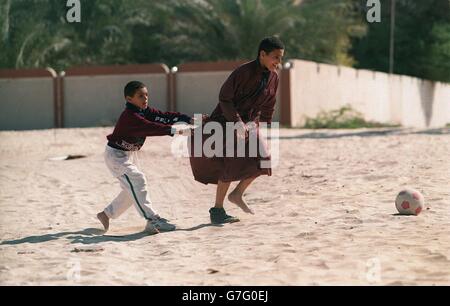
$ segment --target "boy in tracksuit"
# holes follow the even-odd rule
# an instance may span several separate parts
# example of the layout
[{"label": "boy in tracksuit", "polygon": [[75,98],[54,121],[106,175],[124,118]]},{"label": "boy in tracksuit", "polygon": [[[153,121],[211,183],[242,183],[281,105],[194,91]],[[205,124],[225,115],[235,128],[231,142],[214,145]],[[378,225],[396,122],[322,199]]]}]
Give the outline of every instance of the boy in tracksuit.
[{"label": "boy in tracksuit", "polygon": [[151,235],[162,231],[172,231],[177,227],[159,216],[153,208],[147,189],[145,176],[131,160],[131,155],[142,147],[147,136],[159,136],[179,134],[183,134],[183,130],[177,130],[171,126],[178,122],[193,123],[193,119],[189,116],[180,113],[170,112],[164,112],[148,107],[148,90],[142,82],[132,81],[125,86],[124,95],[127,102],[125,110],[121,114],[112,134],[107,136],[108,142],[105,152],[105,163],[112,174],[119,180],[122,190],[116,198],[101,212],[96,215],[107,231],[109,227],[109,219],[116,219],[130,207],[134,204],[137,210],[147,221],[145,230]]}]

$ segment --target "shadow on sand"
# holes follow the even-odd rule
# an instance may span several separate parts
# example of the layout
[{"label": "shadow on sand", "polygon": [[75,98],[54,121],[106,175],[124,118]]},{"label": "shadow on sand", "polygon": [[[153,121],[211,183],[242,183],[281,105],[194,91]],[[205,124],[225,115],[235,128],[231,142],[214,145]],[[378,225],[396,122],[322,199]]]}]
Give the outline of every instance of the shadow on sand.
[{"label": "shadow on sand", "polygon": [[405,214],[395,213],[396,214],[391,214],[391,216],[408,217],[418,217],[415,215],[409,215]]},{"label": "shadow on sand", "polygon": [[[277,139],[283,140],[298,139],[332,139],[350,137],[377,137],[381,136],[402,135],[424,134],[425,135],[450,135],[450,128],[442,128],[421,130],[400,128],[395,128],[391,129],[379,129],[359,131],[344,133],[333,130],[328,131],[322,130],[318,130],[317,132],[313,132],[304,134],[287,136],[281,136]],[[270,135],[267,139],[271,139]]]},{"label": "shadow on sand", "polygon": [[[71,241],[71,243],[92,244],[115,241],[113,242],[124,242],[135,241],[151,235],[143,231],[141,232],[118,236],[105,234],[104,230],[96,228],[89,228],[79,231],[72,231],[41,235],[27,237],[19,239],[2,241],[0,245],[18,245],[28,243],[34,244],[47,242],[64,238]],[[193,231],[208,227],[221,227],[224,225],[210,224],[202,224],[189,228],[179,228],[174,231]],[[163,232],[159,234],[167,234],[170,232]]]}]

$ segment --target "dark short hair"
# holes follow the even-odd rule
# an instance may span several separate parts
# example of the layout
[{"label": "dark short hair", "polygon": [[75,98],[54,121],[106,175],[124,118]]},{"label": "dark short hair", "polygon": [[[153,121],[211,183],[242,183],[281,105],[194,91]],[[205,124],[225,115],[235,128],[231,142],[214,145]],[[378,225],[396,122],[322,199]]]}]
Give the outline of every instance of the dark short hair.
[{"label": "dark short hair", "polygon": [[128,97],[133,97],[138,90],[147,86],[141,82],[137,81],[131,81],[125,86],[124,91],[124,95],[125,97],[130,96]]},{"label": "dark short hair", "polygon": [[285,45],[283,43],[279,38],[275,36],[270,36],[272,37],[267,37],[263,39],[260,43],[258,51],[258,59],[261,52],[262,51],[266,51],[264,52],[269,53],[275,50],[280,49],[284,50],[285,49]]}]

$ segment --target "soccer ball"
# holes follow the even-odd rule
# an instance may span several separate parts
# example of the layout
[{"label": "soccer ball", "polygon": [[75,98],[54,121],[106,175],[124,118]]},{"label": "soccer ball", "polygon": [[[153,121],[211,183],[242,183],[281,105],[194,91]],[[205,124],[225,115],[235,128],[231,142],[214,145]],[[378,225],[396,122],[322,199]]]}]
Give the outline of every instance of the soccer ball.
[{"label": "soccer ball", "polygon": [[395,203],[398,211],[401,215],[419,215],[424,207],[424,198],[422,194],[418,191],[413,189],[404,189],[397,195]]}]

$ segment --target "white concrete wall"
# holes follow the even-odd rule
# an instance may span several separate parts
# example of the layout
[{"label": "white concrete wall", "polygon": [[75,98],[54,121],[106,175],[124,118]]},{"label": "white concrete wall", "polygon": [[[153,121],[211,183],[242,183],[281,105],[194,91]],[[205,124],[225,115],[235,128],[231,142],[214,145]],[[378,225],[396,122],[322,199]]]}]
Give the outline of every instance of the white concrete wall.
[{"label": "white concrete wall", "polygon": [[81,76],[66,76],[64,79],[64,127],[80,127],[103,126],[114,125],[124,108],[125,100],[123,93],[124,86],[130,81],[137,80],[142,82],[147,85],[149,92],[149,106],[165,111],[167,110],[167,75],[162,73],[160,74],[135,74],[113,75]]},{"label": "white concrete wall", "polygon": [[337,109],[348,104],[364,115],[365,119],[385,123],[398,123],[408,127],[426,128],[441,127],[450,122],[450,84],[436,83],[415,78],[395,75],[391,76],[385,73],[341,67],[298,60],[292,60],[293,67],[291,83],[291,93],[292,125],[297,126],[303,126],[306,116],[314,117],[321,111],[328,111]]},{"label": "white concrete wall", "polygon": [[433,84],[435,84],[433,97],[434,101],[433,108],[433,115],[431,119],[430,126],[435,127],[441,127],[446,125],[450,123],[450,84],[438,82]]},{"label": "white concrete wall", "polygon": [[[219,102],[219,93],[222,86],[232,71],[217,71],[213,72],[179,72],[176,76],[176,89],[177,111],[190,115],[196,113],[211,114]],[[278,98],[274,115],[273,121],[279,121],[279,98]],[[280,96],[280,88],[278,88],[278,97]]]},{"label": "white concrete wall", "polygon": [[16,130],[45,129],[52,128],[54,124],[54,113],[53,109],[54,103],[53,82],[53,78],[49,77],[37,77],[35,78],[0,78],[0,130]]},{"label": "white concrete wall", "polygon": [[180,72],[176,74],[176,97],[177,111],[190,115],[195,113],[210,114],[212,113],[219,101],[218,99],[220,88],[232,71],[217,71],[215,72]]},{"label": "white concrete wall", "polygon": [[[315,117],[320,110],[331,111],[348,104],[364,114],[365,119],[386,123],[397,123],[407,127],[430,128],[446,126],[450,121],[450,84],[426,81],[415,78],[336,66],[298,60],[292,60],[293,67],[290,71],[291,112],[290,117],[293,126],[302,126],[306,116]],[[64,89],[64,127],[81,127],[114,125],[124,107],[123,87],[129,80],[140,80],[149,86],[150,106],[167,111],[168,99],[168,88],[167,75],[163,73],[138,73],[134,74],[79,76],[66,76],[63,83]],[[0,79],[0,130],[16,130],[54,128],[54,92],[52,77],[30,77],[12,78],[8,74]],[[221,86],[232,71],[178,72],[176,76],[176,95],[177,111],[188,114],[201,113],[210,114],[218,103],[218,97]],[[279,86],[274,122],[280,120],[280,98],[281,86]]]}]

